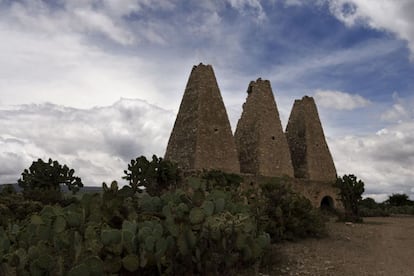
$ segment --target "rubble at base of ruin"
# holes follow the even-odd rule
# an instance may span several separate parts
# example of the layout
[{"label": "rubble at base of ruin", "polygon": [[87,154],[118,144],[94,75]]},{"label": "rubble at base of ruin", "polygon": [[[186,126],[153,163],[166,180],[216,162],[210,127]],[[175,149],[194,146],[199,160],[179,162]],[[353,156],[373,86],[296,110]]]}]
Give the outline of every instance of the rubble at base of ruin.
[{"label": "rubble at base of ruin", "polygon": [[250,83],[248,87],[248,95],[243,107],[243,112],[238,122],[234,137],[232,133],[229,121],[212,66],[200,64],[192,69],[168,144],[165,156],[166,160],[175,161],[183,170],[192,170],[213,169],[233,173],[244,173],[267,176],[287,176],[316,181],[324,181],[331,182],[336,180],[336,170],[325,138],[314,99],[306,96],[299,100],[295,100],[285,134],[282,128],[276,103],[269,80],[259,79]]}]

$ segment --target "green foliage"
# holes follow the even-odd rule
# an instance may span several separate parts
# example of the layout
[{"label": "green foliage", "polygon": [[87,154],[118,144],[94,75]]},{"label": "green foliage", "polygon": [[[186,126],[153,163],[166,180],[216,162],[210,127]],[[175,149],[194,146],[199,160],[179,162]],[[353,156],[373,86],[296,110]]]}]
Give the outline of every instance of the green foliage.
[{"label": "green foliage", "polygon": [[390,214],[401,215],[414,215],[414,206],[412,205],[405,205],[401,206],[391,206],[386,209]]},{"label": "green foliage", "polygon": [[363,222],[359,212],[359,205],[362,199],[362,194],[364,191],[364,184],[361,180],[357,180],[357,176],[351,174],[349,175],[345,175],[341,178],[337,178],[335,185],[339,190],[339,195],[344,207],[345,211],[344,215],[343,220],[355,222]]},{"label": "green foliage", "polygon": [[12,184],[6,184],[8,185],[4,185],[1,190],[0,195],[2,196],[6,196],[14,194],[16,194],[16,191]]},{"label": "green foliage", "polygon": [[410,206],[414,205],[414,201],[409,200],[409,196],[407,194],[403,194],[395,193],[397,194],[393,194],[390,196],[388,198],[385,202],[386,205],[391,206],[397,206],[395,207],[402,206]]},{"label": "green foliage", "polygon": [[43,204],[39,202],[25,199],[20,193],[10,193],[6,192],[0,194],[0,226],[7,226],[10,221],[19,221],[25,219],[29,215],[35,212],[39,211],[43,208]]},{"label": "green foliage", "polygon": [[[219,188],[207,189],[207,180],[193,178],[182,189],[166,192],[160,197],[133,193],[131,187],[119,189],[115,181],[108,187],[105,183],[102,197],[98,194],[84,194],[81,200],[65,207],[46,205],[40,212],[35,212],[22,221],[11,221],[4,227],[0,227],[0,270],[3,274],[32,275],[96,275],[117,274],[121,275],[130,273],[142,275],[167,274],[171,275],[188,274],[221,274],[237,266],[249,265],[261,259],[270,242],[269,234],[258,231],[256,222],[250,212],[249,207],[236,200],[231,193]],[[114,223],[117,217],[120,223]]]},{"label": "green foliage", "polygon": [[19,186],[23,188],[23,193],[25,198],[37,200],[47,203],[52,202],[57,202],[62,199],[61,185],[66,185],[70,191],[74,194],[79,191],[79,190],[83,185],[79,177],[74,176],[74,171],[65,165],[61,165],[56,161],[49,159],[47,163],[40,159],[33,162],[29,169],[25,169],[22,174],[22,176],[18,181]]},{"label": "green foliage", "polygon": [[359,203],[360,207],[364,207],[369,209],[373,209],[378,207],[380,205],[372,198],[368,197],[364,199],[362,199]]},{"label": "green foliage", "polygon": [[[260,227],[264,231],[269,233],[274,242],[282,240],[294,240],[299,238],[314,237],[320,237],[326,234],[325,219],[321,213],[311,205],[310,201],[306,198],[293,192],[287,184],[285,179],[275,179],[265,183],[260,186],[261,190],[261,194],[254,197],[251,203],[255,208]],[[252,194],[250,190],[248,194]]]},{"label": "green foliage", "polygon": [[414,215],[414,206],[411,200],[409,200],[407,195],[403,194],[392,194],[387,200],[382,203],[376,203],[373,199],[369,198],[364,199],[360,201],[359,206],[359,212],[362,217],[387,216],[390,216],[391,214],[396,215]]},{"label": "green foliage", "polygon": [[220,185],[213,179],[190,178],[186,189],[179,189],[174,192],[165,194],[160,198],[163,203],[162,213],[165,217],[165,227],[171,241],[174,241],[172,249],[168,254],[176,254],[175,261],[167,268],[168,273],[179,274],[184,274],[189,271],[199,274],[209,273],[218,274],[228,270],[233,267],[253,263],[259,260],[271,242],[268,234],[258,230],[256,222],[250,211],[249,207],[245,205],[231,193],[225,190],[229,183],[220,183],[226,185]]},{"label": "green foliage", "polygon": [[152,160],[148,161],[145,156],[141,156],[132,161],[128,166],[128,170],[124,170],[125,176],[122,178],[128,181],[134,192],[139,192],[139,186],[145,186],[147,193],[151,195],[160,195],[164,191],[173,187],[175,187],[180,180],[180,174],[176,164],[153,155]]},{"label": "green foliage", "polygon": [[203,171],[203,172],[200,177],[204,180],[205,180],[206,185],[211,188],[214,187],[219,187],[228,191],[235,190],[239,187],[243,180],[243,178],[239,175],[230,173],[226,173],[221,171],[215,170],[212,170],[208,171]]},{"label": "green foliage", "polygon": [[390,214],[388,208],[383,204],[378,203],[372,198],[367,197],[369,198],[362,199],[359,203],[359,213],[361,217],[375,217],[379,216],[383,217],[391,215]]},{"label": "green foliage", "polygon": [[[244,269],[260,261],[267,252],[271,240],[290,239],[309,236],[317,236],[322,233],[323,221],[307,200],[295,194],[284,183],[266,183],[257,191],[243,191],[240,185],[243,180],[238,176],[215,171],[204,172],[198,177],[189,177],[179,188],[171,189],[167,179],[172,179],[172,187],[177,184],[178,174],[171,173],[164,161],[155,157],[152,162],[145,163],[143,159],[136,160],[138,177],[133,179],[130,174],[130,186],[119,187],[115,181],[109,185],[103,183],[103,194],[84,194],[82,198],[64,206],[46,205],[24,214],[18,219],[14,216],[9,217],[0,224],[0,273],[7,275],[154,275],[211,275],[225,274],[236,269]],[[138,193],[138,185],[146,184],[148,192]],[[8,198],[25,200],[18,194],[11,194]],[[148,187],[156,187],[164,192],[152,192]],[[2,204],[0,195],[0,208],[12,206]]]}]

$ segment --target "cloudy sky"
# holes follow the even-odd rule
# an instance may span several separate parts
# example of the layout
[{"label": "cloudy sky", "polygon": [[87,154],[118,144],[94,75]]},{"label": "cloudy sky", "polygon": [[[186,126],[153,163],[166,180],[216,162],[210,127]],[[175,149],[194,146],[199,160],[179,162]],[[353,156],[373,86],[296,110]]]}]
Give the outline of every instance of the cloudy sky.
[{"label": "cloudy sky", "polygon": [[366,183],[366,195],[382,200],[392,193],[407,193],[414,198],[414,1],[410,0],[268,0],[227,0],[195,1],[159,0],[0,0],[0,183],[16,182],[21,172],[35,160],[52,158],[73,167],[86,185],[99,185],[104,181],[119,180],[131,159],[141,155],[163,155],[191,68],[201,62],[213,65],[233,129],[240,115],[249,82],[260,77],[271,81],[284,127],[287,122],[294,99],[307,95],[315,97],[328,142],[339,174],[354,173]]}]

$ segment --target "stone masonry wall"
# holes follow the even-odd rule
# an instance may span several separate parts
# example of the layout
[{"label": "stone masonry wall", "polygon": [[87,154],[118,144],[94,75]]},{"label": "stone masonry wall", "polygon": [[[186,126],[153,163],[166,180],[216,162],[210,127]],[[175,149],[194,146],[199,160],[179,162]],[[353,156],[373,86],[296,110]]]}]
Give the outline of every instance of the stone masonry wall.
[{"label": "stone masonry wall", "polygon": [[336,171],[333,160],[326,142],[323,130],[315,103],[312,97],[305,96],[300,100],[295,100],[287,126],[286,131],[286,135],[291,154],[295,177],[318,181],[327,181],[331,182],[336,180]]},{"label": "stone masonry wall", "polygon": [[270,176],[280,176],[285,175],[293,177],[293,170],[289,148],[282,127],[277,107],[269,80],[259,80],[250,82],[247,92],[248,94],[246,101],[243,105],[243,112],[238,122],[235,134],[236,145],[239,155],[240,167],[242,173],[249,173],[257,175]]},{"label": "stone masonry wall", "polygon": [[246,189],[250,188],[259,189],[260,185],[267,182],[276,180],[286,184],[295,192],[302,195],[310,200],[311,204],[316,208],[320,208],[323,198],[328,197],[332,200],[332,205],[331,207],[339,210],[343,210],[343,206],[340,199],[338,195],[338,189],[334,187],[332,182],[318,181],[314,181],[306,179],[292,178],[288,178],[284,177],[280,180],[282,178],[274,177],[269,177],[247,174],[240,175],[243,177],[242,189]]},{"label": "stone masonry wall", "polygon": [[168,144],[165,156],[165,160],[170,160],[176,162],[181,168],[189,170],[214,169],[236,173],[240,171],[240,167],[236,148],[230,125],[226,111],[216,79],[211,65],[201,65],[194,66],[190,75],[173,129]]},{"label": "stone masonry wall", "polygon": [[165,159],[176,162],[187,174],[196,173],[203,169],[215,169],[231,173],[239,173],[241,169],[244,180],[243,185],[257,185],[274,177],[283,176],[288,182],[292,189],[310,199],[314,207],[320,207],[322,202],[326,199],[336,208],[341,208],[340,202],[337,197],[338,190],[331,185],[336,181],[336,170],[323,131],[316,106],[313,98],[305,96],[300,100],[295,100],[287,126],[285,135],[282,129],[276,104],[269,81],[258,80],[249,84],[247,98],[243,108],[243,112],[237,126],[234,138],[213,69],[210,65],[199,64],[192,69],[166,150]]}]

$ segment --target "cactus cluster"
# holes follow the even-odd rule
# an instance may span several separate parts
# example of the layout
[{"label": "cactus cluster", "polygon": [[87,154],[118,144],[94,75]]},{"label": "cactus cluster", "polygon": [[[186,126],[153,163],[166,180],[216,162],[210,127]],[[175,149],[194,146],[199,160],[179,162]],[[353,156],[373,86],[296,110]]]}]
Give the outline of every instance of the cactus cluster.
[{"label": "cactus cluster", "polygon": [[160,196],[151,196],[146,193],[134,193],[130,186],[119,189],[116,182],[103,186],[103,194],[84,194],[81,200],[64,207],[57,205],[45,205],[41,211],[33,213],[24,220],[8,223],[6,227],[0,227],[0,274],[35,275],[94,275],[138,273],[145,274],[220,273],[237,265],[250,264],[260,259],[270,242],[269,234],[258,232],[256,223],[243,203],[234,201],[231,194],[223,189],[208,187],[207,181],[199,178],[190,178],[182,188],[166,192]]},{"label": "cactus cluster", "polygon": [[[203,172],[197,177],[187,177],[179,187],[174,187],[178,176],[176,169],[155,156],[151,162],[138,158],[130,166],[130,185],[120,188],[115,181],[108,185],[103,183],[102,194],[84,194],[80,200],[75,200],[69,204],[42,205],[34,202],[21,202],[20,206],[26,206],[30,209],[18,216],[11,214],[18,209],[13,202],[23,198],[17,194],[6,194],[7,200],[0,199],[0,209],[2,216],[0,223],[0,275],[59,275],[63,276],[94,275],[194,275],[218,275],[259,262],[272,242],[286,237],[312,233],[319,217],[312,215],[313,210],[309,202],[293,193],[286,186],[279,183],[266,183],[255,191],[245,191],[240,187],[241,178],[236,175],[229,175],[217,171]],[[173,177],[172,186],[163,192],[150,190],[157,188],[164,189]],[[147,191],[138,192],[137,187],[142,184],[147,185]]]},{"label": "cactus cluster", "polygon": [[173,187],[175,187],[180,180],[180,172],[176,164],[153,155],[150,162],[145,156],[141,156],[132,161],[128,165],[128,169],[124,171],[125,176],[122,178],[128,181],[134,192],[138,192],[142,191],[140,187],[144,187],[149,195],[161,195],[162,192]]},{"label": "cactus cluster", "polygon": [[53,203],[62,200],[61,185],[67,186],[68,190],[74,194],[84,187],[80,177],[74,176],[74,169],[70,169],[67,165],[62,165],[57,161],[50,159],[45,163],[41,158],[36,161],[34,161],[30,167],[22,172],[21,177],[18,181],[19,186],[23,189],[23,193],[26,198],[42,201],[46,203]]}]

